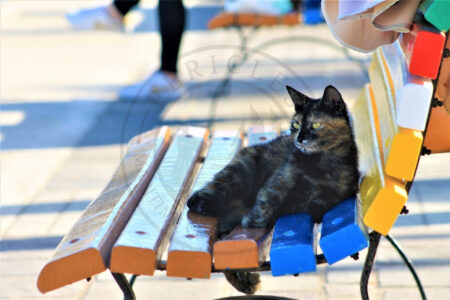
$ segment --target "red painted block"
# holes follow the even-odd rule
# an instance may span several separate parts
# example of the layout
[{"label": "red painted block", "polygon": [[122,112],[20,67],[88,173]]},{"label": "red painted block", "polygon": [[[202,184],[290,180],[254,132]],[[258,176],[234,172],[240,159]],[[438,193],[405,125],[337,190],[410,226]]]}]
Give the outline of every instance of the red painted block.
[{"label": "red painted block", "polygon": [[445,35],[433,27],[425,25],[421,23],[414,23],[410,33],[403,34],[400,38],[400,44],[405,55],[408,64],[409,72],[414,75],[421,76],[426,78],[435,79],[437,76],[445,42]]}]

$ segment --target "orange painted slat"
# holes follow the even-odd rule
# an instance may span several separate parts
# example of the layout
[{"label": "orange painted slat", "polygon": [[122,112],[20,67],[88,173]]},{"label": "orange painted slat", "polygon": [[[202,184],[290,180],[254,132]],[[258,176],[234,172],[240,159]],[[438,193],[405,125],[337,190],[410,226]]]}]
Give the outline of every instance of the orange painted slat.
[{"label": "orange painted slat", "polygon": [[[228,268],[232,269],[251,268],[257,267],[265,260],[269,253],[272,233],[264,229],[256,228],[243,228],[239,226],[221,240],[214,243],[214,265],[216,269],[224,269]],[[264,143],[269,141],[277,136],[277,131],[271,126],[250,127],[248,138],[248,143],[250,146],[255,144]]]},{"label": "orange painted slat", "polygon": [[[437,153],[450,152],[450,58],[442,59],[442,63],[434,96],[444,103],[442,107],[432,107],[424,142],[424,146],[432,152],[430,153]],[[450,49],[450,38],[447,38],[446,48]]]},{"label": "orange painted slat", "polygon": [[227,236],[214,244],[214,265],[216,269],[234,269],[257,268],[268,257],[272,236],[272,232],[268,232],[264,229],[256,228],[243,228],[239,225]]},{"label": "orange painted slat", "polygon": [[208,29],[212,29],[223,28],[233,26],[270,26],[279,25],[292,26],[297,25],[301,23],[300,15],[296,13],[291,13],[279,16],[271,15],[263,15],[252,13],[240,13],[234,14],[223,12],[213,17],[208,23]]},{"label": "orange painted slat", "polygon": [[432,108],[424,143],[424,145],[427,149],[431,150],[431,153],[439,153],[450,152],[450,116],[444,107],[436,107]]},{"label": "orange painted slat", "polygon": [[109,183],[98,198],[87,207],[81,217],[57,247],[54,254],[49,263],[46,264],[39,275],[37,284],[40,291],[44,293],[74,282],[90,277],[105,270],[112,246],[136,207],[149,182],[153,176],[168,145],[170,137],[170,131],[168,127],[164,127],[142,134],[132,139],[128,145],[128,149],[118,168]]},{"label": "orange painted slat", "polygon": [[301,22],[300,15],[296,13],[289,13],[291,14],[282,15],[281,18],[280,24],[284,25],[291,26],[299,25]]},{"label": "orange painted slat", "polygon": [[234,15],[229,13],[220,13],[211,19],[208,23],[207,28],[211,30],[211,29],[215,29],[223,27],[228,27],[234,24]]},{"label": "orange painted slat", "polygon": [[[191,212],[185,207],[174,233],[171,238],[167,262],[167,276],[171,276],[191,278],[210,278],[212,262],[212,245],[216,238],[217,230],[217,221],[215,218],[207,217]],[[213,179],[214,175],[226,166],[232,159],[241,147],[242,141],[242,137],[240,131],[216,131],[211,145],[201,170],[192,189],[192,193],[198,190]]]},{"label": "orange painted slat", "polygon": [[193,180],[191,175],[209,134],[207,129],[195,127],[182,127],[178,131],[171,145],[135,211],[112,249],[110,268],[111,272],[152,275],[170,237],[180,215]]}]

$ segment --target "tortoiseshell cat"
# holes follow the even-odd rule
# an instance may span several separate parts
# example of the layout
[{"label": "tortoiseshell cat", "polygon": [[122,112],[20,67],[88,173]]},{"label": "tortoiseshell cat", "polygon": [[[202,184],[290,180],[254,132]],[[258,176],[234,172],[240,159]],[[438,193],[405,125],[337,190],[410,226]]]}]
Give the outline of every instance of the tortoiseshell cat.
[{"label": "tortoiseshell cat", "polygon": [[[337,89],[332,86],[327,86],[321,99],[312,99],[292,88],[286,86],[295,106],[295,113],[291,121],[291,133],[277,138],[271,142],[242,149],[224,169],[215,175],[214,179],[190,197],[187,204],[190,209],[201,214],[219,218],[219,235],[227,234],[237,225],[242,224],[243,227],[272,227],[279,215],[302,212],[310,213],[315,223],[320,223],[325,212],[348,197],[355,196],[357,192],[359,175],[357,161],[357,151],[345,103]],[[248,294],[254,293],[259,283],[258,273],[226,272],[227,280],[237,289]]]}]

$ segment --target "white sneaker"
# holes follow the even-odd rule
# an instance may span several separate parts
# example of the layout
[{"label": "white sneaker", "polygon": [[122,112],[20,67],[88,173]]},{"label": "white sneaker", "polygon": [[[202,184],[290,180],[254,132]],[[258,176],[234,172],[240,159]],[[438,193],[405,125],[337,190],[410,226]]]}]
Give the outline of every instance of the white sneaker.
[{"label": "white sneaker", "polygon": [[103,29],[119,31],[124,31],[124,24],[111,16],[106,6],[102,6],[94,8],[80,10],[74,13],[69,13],[65,15],[70,24],[76,29],[81,29],[85,30],[90,29]]},{"label": "white sneaker", "polygon": [[186,92],[186,91],[182,83],[177,79],[172,77],[161,71],[156,71],[144,82],[145,88],[148,92],[148,97],[150,101],[161,102],[170,102],[175,101],[181,98]]}]

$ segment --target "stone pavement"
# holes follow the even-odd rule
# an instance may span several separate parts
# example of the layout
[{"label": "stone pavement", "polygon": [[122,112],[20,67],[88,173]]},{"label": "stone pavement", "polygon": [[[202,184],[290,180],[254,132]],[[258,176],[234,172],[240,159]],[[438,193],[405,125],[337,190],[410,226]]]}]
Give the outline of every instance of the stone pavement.
[{"label": "stone pavement", "polygon": [[[349,60],[336,45],[326,26],[262,29],[251,42],[252,52],[248,62],[235,72],[229,94],[215,102],[211,101],[211,94],[223,77],[227,65],[238,59],[238,35],[230,30],[204,31],[206,18],[218,9],[217,2],[185,1],[191,8],[187,32],[182,45],[179,63],[180,74],[190,92],[188,97],[167,105],[145,101],[145,89],[140,82],[157,67],[160,44],[158,35],[153,26],[154,2],[144,2],[141,12],[146,21],[134,27],[135,34],[98,31],[79,32],[70,29],[63,16],[69,10],[100,3],[78,1],[0,1],[1,24],[0,57],[1,139],[0,299],[101,299],[122,299],[120,290],[107,272],[94,277],[89,283],[82,281],[43,295],[36,288],[37,275],[62,237],[70,228],[91,200],[97,196],[108,181],[124,152],[124,145],[134,135],[158,126],[205,125],[212,121],[213,128],[246,128],[251,125],[265,123],[285,129],[292,109],[283,86],[289,84],[317,97],[326,84],[333,84],[341,91],[350,106],[367,78],[363,71],[369,61],[367,56],[357,55],[358,62]],[[450,156],[446,154],[423,157],[408,201],[409,215],[400,216],[392,232],[414,263],[426,289],[429,299],[448,299],[450,290]],[[359,262],[347,259],[332,266],[319,266],[317,273],[290,277],[274,278],[264,273],[261,293],[300,299],[359,299],[359,277],[365,250]],[[138,278],[134,288],[139,299],[210,299],[239,294],[226,283],[221,274],[213,275],[210,281],[169,278],[159,271],[156,276]],[[372,299],[420,299],[414,281],[399,257],[386,240],[382,240],[370,284]],[[255,46],[279,37],[285,41],[260,50]],[[139,19],[137,12],[130,20]]]}]

